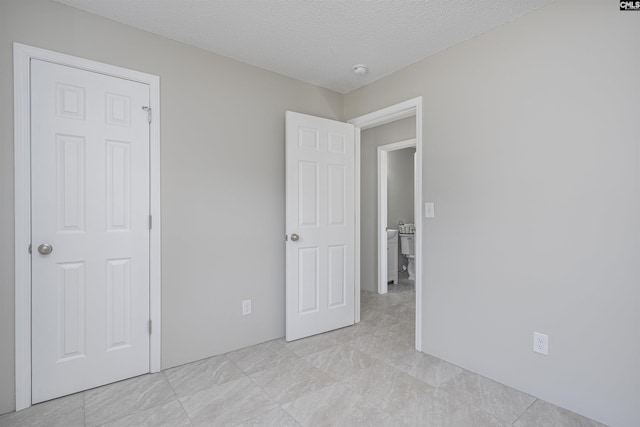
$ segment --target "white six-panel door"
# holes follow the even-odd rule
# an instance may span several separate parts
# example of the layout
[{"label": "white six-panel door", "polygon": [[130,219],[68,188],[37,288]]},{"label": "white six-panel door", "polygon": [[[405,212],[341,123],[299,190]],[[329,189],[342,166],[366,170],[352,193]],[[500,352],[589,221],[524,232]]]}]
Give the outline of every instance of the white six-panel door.
[{"label": "white six-panel door", "polygon": [[[149,85],[37,60],[31,60],[32,150],[32,399],[35,403],[149,372],[149,126],[147,113],[141,107],[149,105]],[[52,251],[47,255],[45,245],[51,245]]]},{"label": "white six-panel door", "polygon": [[287,111],[286,116],[286,232],[288,237],[286,244],[286,340],[290,341],[354,324],[355,302],[355,144],[354,140],[355,132],[353,125]]}]

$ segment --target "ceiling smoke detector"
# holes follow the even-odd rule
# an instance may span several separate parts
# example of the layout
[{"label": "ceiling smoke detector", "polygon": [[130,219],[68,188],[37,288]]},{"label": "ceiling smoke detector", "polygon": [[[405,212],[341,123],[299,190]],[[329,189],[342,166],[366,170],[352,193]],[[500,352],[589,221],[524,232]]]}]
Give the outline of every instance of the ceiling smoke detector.
[{"label": "ceiling smoke detector", "polygon": [[366,65],[362,64],[358,64],[353,66],[353,73],[358,76],[363,76],[368,73],[368,68]]}]

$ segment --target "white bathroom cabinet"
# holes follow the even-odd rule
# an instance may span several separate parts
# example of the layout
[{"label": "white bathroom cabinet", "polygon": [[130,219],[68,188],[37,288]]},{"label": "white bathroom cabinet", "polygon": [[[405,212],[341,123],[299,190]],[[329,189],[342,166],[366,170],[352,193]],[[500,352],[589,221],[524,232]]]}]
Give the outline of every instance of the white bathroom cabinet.
[{"label": "white bathroom cabinet", "polygon": [[387,247],[387,282],[389,283],[398,284],[398,238],[396,233],[394,238],[388,238]]}]

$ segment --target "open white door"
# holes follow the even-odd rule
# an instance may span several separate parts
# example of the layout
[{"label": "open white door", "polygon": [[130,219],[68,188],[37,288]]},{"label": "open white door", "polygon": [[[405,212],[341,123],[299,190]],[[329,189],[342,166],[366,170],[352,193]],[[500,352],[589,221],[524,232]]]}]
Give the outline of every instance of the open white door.
[{"label": "open white door", "polygon": [[354,125],[292,112],[286,112],[286,336],[287,342],[354,324],[355,304],[355,130]]}]

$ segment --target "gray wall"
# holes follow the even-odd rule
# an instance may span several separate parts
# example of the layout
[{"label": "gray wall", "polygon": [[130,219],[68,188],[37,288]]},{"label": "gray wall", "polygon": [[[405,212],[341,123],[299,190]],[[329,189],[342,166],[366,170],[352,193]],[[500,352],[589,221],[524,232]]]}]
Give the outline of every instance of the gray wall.
[{"label": "gray wall", "polygon": [[[377,292],[377,271],[378,267],[377,258],[377,226],[378,222],[377,207],[377,147],[383,145],[415,138],[415,118],[411,117],[362,131],[361,137],[361,222],[360,226],[361,234],[361,288],[373,292]],[[348,115],[347,118],[354,118],[358,115]]]},{"label": "gray wall", "polygon": [[406,223],[414,223],[414,160],[415,148],[406,148],[404,149],[388,152],[387,163],[388,170],[387,189],[388,196],[387,225],[390,228],[397,228],[398,222],[402,220]]},{"label": "gray wall", "polygon": [[[529,15],[438,54],[345,96],[345,117],[355,117],[422,94],[424,129],[423,183],[424,199],[436,203],[436,218],[424,221],[424,250],[423,335],[424,351],[579,413],[616,426],[640,426],[640,128],[637,121],[640,108],[640,48],[640,14],[618,11],[618,1],[558,1]],[[547,358],[531,351],[533,330],[550,334],[550,354]]]},{"label": "gray wall", "polygon": [[[342,118],[342,95],[306,84],[45,0],[1,0],[0,8],[0,343],[0,414],[14,409],[13,166],[13,117],[12,42],[18,42],[159,75],[161,79],[162,127],[162,311],[162,364],[165,368],[283,336],[284,328],[284,114],[287,109],[330,118]],[[241,299],[253,299],[253,315],[241,317]]]},{"label": "gray wall", "polygon": [[[415,148],[407,148],[388,152],[387,163],[388,170],[387,189],[387,226],[390,228],[398,228],[399,220],[408,223],[414,223],[414,157],[416,150]],[[401,254],[400,245],[398,248],[398,266],[407,265],[409,261]],[[399,278],[402,279],[408,278],[408,272],[399,272]]]}]

